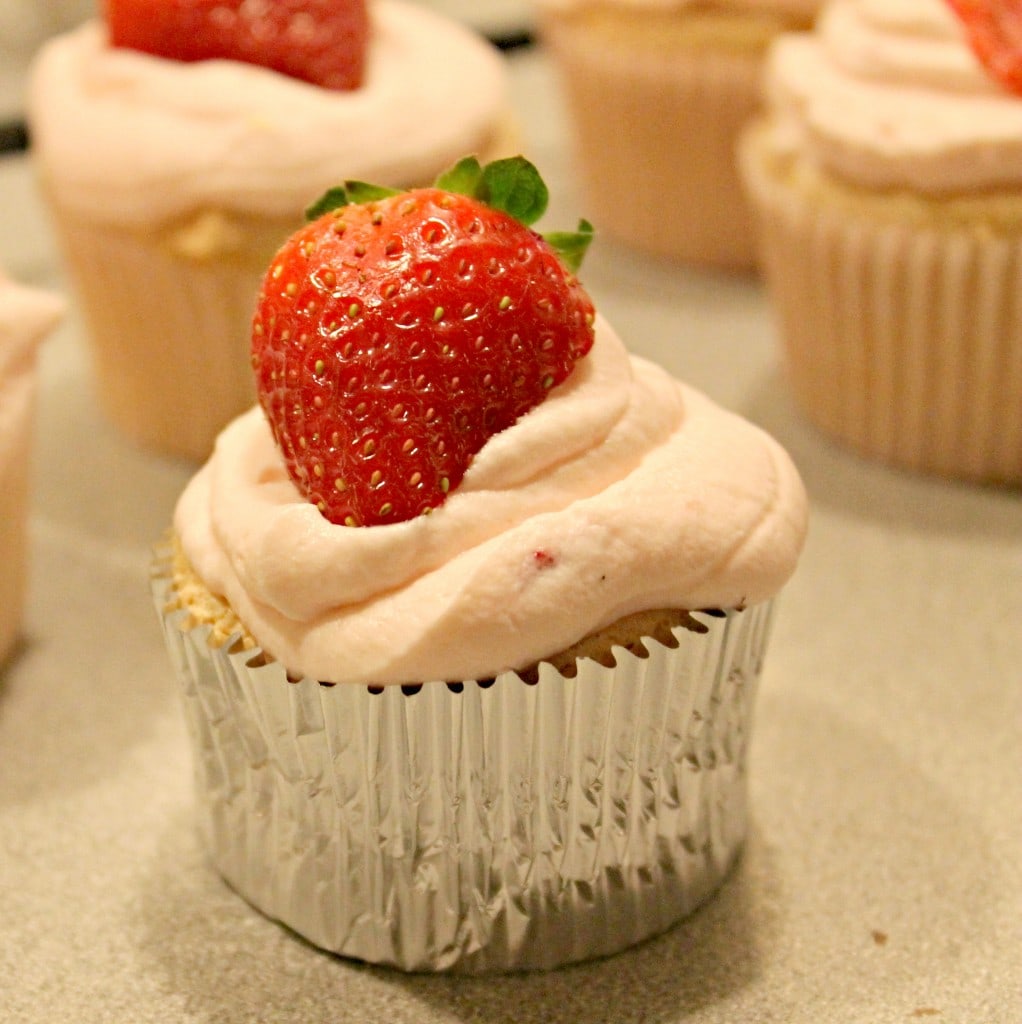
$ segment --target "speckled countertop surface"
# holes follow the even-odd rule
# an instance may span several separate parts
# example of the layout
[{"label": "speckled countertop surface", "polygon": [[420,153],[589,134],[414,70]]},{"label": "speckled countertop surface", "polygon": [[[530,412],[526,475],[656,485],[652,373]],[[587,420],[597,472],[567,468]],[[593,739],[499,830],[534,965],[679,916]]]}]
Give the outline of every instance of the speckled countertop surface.
[{"label": "speckled countertop surface", "polygon": [[[804,560],[782,600],[760,695],[751,770],[752,832],[744,858],[717,898],[669,933],[617,958],[547,974],[478,980],[404,976],[324,956],[250,909],[208,868],[193,832],[189,754],[170,669],[146,591],[148,554],[192,468],[141,454],[113,433],[96,413],[73,299],[66,322],[44,349],[31,537],[34,574],[23,644],[0,678],[0,1021],[39,1024],[385,1021],[421,1024],[787,1022],[1018,1024],[1022,1015],[1022,494],[915,479],[866,463],[831,446],[800,421],[787,395],[763,293],[755,281],[702,274],[637,258],[601,240],[586,263],[589,290],[629,344],[774,433],[793,453],[810,491],[814,517]],[[572,223],[583,211],[555,87],[541,53],[522,49],[509,57],[529,151],[554,186],[550,224]],[[0,157],[0,263],[22,281],[63,289],[63,276],[24,156]]]}]

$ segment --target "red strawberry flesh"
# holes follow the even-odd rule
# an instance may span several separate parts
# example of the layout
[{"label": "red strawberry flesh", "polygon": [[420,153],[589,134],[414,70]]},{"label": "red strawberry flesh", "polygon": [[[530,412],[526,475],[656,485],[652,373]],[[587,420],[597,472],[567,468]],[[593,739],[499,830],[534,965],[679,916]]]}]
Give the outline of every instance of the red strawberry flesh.
[{"label": "red strawberry flesh", "polygon": [[105,13],[111,44],[185,62],[220,58],[255,64],[329,89],[342,90],[357,88],[363,80],[369,28],[366,0],[105,0]]},{"label": "red strawberry flesh", "polygon": [[372,525],[408,520],[443,503],[487,440],[541,402],[592,346],[593,305],[584,291],[544,239],[510,216],[467,197],[435,189],[421,189],[362,205],[350,205],[322,216],[295,234],[282,248],[268,271],[253,323],[253,359],[259,396],[295,485],[334,523]]},{"label": "red strawberry flesh", "polygon": [[1017,0],[947,0],[965,27],[967,40],[979,59],[993,76],[1006,88],[1022,95],[1022,4]]}]

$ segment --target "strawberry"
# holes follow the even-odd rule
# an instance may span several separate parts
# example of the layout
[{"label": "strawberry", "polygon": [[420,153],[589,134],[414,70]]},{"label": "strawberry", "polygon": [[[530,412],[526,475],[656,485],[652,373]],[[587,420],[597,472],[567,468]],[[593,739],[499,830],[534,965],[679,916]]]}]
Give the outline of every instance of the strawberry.
[{"label": "strawberry", "polygon": [[333,523],[357,526],[399,522],[433,510],[459,484],[472,459],[488,440],[542,401],[590,349],[593,339],[594,305],[573,275],[591,237],[592,227],[582,220],[578,232],[541,236],[527,227],[544,211],[548,193],[534,166],[519,156],[483,166],[468,157],[438,179],[436,186],[402,193],[350,181],[309,210],[311,222],[283,245],[265,276],[253,321],[252,355],[259,397],[294,484]]},{"label": "strawberry", "polygon": [[105,13],[111,44],[185,62],[221,58],[256,64],[329,89],[344,90],[359,87],[363,77],[369,28],[366,0],[105,0]]},{"label": "strawberry", "polygon": [[1017,0],[947,0],[964,25],[968,43],[989,72],[1007,89],[1022,94],[1022,4]]}]

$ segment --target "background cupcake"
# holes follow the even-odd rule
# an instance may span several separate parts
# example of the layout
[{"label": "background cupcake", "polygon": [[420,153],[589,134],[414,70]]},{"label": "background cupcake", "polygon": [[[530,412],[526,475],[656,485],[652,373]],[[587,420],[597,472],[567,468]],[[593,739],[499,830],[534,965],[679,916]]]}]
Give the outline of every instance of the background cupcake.
[{"label": "background cupcake", "polygon": [[46,45],[38,56],[31,83],[29,116],[36,167],[87,321],[101,404],[111,420],[132,438],[150,448],[192,458],[205,457],[218,430],[253,400],[247,361],[248,320],[261,273],[274,250],[300,220],[305,206],[337,181],[356,176],[397,186],[425,183],[465,152],[506,152],[510,143],[504,69],[500,55],[471,31],[419,7],[394,0],[372,2],[364,77],[356,89],[332,90],[252,64],[233,60],[185,62],[109,45],[104,27],[95,21]]},{"label": "background cupcake", "polygon": [[538,0],[542,35],[558,66],[576,137],[579,166],[594,218],[609,234],[648,252],[700,264],[735,269],[751,268],[755,262],[754,231],[737,175],[734,149],[738,131],[760,106],[760,79],[763,55],[770,41],[784,30],[809,28],[817,5],[815,0],[732,0],[706,4],[678,0]]},{"label": "background cupcake", "polygon": [[[295,235],[273,261],[254,322],[253,347],[261,403],[229,426],[177,505],[174,546],[155,565],[154,594],[182,686],[195,753],[204,836],[219,871],[253,904],[327,950],[411,970],[543,968],[615,951],[664,929],[710,894],[731,866],[745,836],[748,736],[774,596],[794,569],[805,531],[805,495],[790,460],[768,436],[628,352],[548,245],[503,215],[444,191],[343,208]],[[502,420],[521,388],[533,393],[523,412]],[[450,453],[482,423],[466,462]],[[495,184],[475,194],[511,196]]]},{"label": "background cupcake", "polygon": [[30,455],[35,399],[36,348],[56,323],[61,309],[60,301],[49,294],[17,285],[0,273],[0,567],[0,663],[6,658],[12,648],[22,616],[27,574],[27,525]]},{"label": "background cupcake", "polygon": [[1022,316],[1018,300],[1022,237],[1022,98],[991,76],[966,43],[966,29],[942,0],[838,0],[823,13],[817,33],[784,37],[772,52],[768,73],[770,116],[750,133],[743,150],[744,175],[761,224],[765,272],[776,308],[795,397],[808,417],[826,433],[866,455],[910,469],[979,481],[1022,482]]}]

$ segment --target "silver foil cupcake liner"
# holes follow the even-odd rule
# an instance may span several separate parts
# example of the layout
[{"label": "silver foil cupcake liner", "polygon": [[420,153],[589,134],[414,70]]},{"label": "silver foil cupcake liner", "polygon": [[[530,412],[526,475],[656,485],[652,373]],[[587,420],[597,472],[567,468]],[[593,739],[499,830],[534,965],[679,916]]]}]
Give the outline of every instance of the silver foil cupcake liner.
[{"label": "silver foil cupcake liner", "polygon": [[152,589],[179,681],[194,754],[198,811],[205,843],[219,873],[251,904],[316,945],[344,956],[412,971],[489,972],[547,968],[613,953],[663,931],[695,908],[718,887],[736,858],[747,830],[746,771],[754,698],[771,619],[771,605],[694,616],[705,632],[676,628],[676,648],[645,638],[646,658],[615,647],[616,668],[583,659],[571,679],[544,663],[531,682],[510,671],[490,680],[377,688],[289,680],[283,666],[237,644],[211,647],[208,627],[185,628],[183,612],[166,612],[171,587],[166,563],[157,562]]}]

